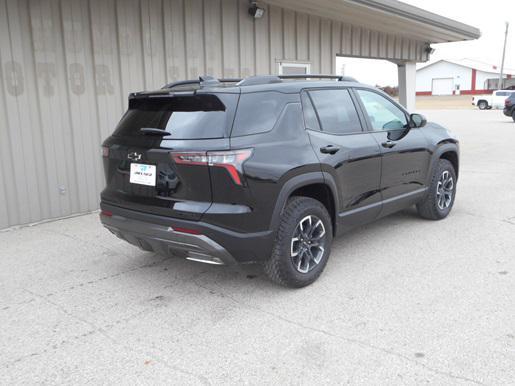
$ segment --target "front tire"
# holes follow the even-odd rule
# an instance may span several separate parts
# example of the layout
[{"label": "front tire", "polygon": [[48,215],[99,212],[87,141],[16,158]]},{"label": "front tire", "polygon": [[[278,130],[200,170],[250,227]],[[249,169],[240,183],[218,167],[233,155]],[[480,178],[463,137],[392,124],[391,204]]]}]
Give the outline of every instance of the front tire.
[{"label": "front tire", "polygon": [[445,159],[440,159],[434,171],[428,193],[424,199],[419,203],[417,205],[417,209],[420,216],[427,219],[436,220],[444,219],[451,211],[455,200],[457,179],[456,178],[456,173],[452,163]]},{"label": "front tire", "polygon": [[480,110],[484,110],[488,108],[488,103],[486,101],[480,100],[482,101],[479,101],[477,105]]},{"label": "front tire", "polygon": [[320,202],[314,199],[306,197],[293,197],[288,200],[286,207],[281,215],[281,219],[272,254],[264,265],[264,270],[269,278],[280,285],[292,288],[300,288],[312,284],[320,275],[326,266],[331,250],[333,232],[331,219],[324,205]]}]

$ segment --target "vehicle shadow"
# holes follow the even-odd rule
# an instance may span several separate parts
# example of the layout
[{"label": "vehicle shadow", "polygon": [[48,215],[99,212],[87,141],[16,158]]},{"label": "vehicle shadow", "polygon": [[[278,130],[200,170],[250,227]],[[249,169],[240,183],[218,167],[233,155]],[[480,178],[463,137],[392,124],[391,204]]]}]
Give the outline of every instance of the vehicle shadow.
[{"label": "vehicle shadow", "polygon": [[[125,265],[118,268],[123,272],[130,272],[133,277],[138,279],[147,286],[149,282],[165,284],[169,287],[192,283],[199,287],[207,289],[215,287],[219,288],[245,286],[258,286],[262,289],[272,288],[276,290],[283,288],[268,280],[260,263],[223,266],[205,264],[191,261],[178,257],[164,257],[153,253],[143,252],[139,254],[133,254],[132,258],[125,260]],[[420,218],[417,214],[415,208],[409,208],[371,223],[352,230],[336,238],[333,242],[331,259],[335,259],[336,252],[345,259],[345,266],[354,262],[344,255],[346,250],[363,249],[363,254],[367,253],[369,244],[363,243],[364,237],[370,242],[381,244],[386,230],[398,225],[414,225],[427,221]]]}]

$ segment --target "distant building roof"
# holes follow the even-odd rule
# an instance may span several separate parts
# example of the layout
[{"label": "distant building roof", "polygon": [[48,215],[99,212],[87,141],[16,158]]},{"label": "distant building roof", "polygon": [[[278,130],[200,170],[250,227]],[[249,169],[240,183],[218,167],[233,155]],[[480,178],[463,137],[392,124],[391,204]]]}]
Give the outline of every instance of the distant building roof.
[{"label": "distant building roof", "polygon": [[[459,60],[449,59],[443,59],[432,63],[426,64],[420,67],[417,71],[427,68],[437,63],[442,62],[446,62],[465,67],[475,69],[479,71],[491,73],[498,74],[500,70],[499,66],[468,58],[464,58]],[[515,69],[511,69],[505,67],[503,71],[504,74],[508,74],[512,75],[515,74]]]}]

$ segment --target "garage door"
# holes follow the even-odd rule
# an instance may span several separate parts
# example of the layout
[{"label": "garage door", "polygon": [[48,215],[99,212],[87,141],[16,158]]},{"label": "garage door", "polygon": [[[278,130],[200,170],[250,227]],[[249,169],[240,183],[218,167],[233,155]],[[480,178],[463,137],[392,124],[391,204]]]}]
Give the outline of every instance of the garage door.
[{"label": "garage door", "polygon": [[432,79],[432,95],[452,95],[452,93],[454,89],[454,85],[453,78],[436,78]]}]

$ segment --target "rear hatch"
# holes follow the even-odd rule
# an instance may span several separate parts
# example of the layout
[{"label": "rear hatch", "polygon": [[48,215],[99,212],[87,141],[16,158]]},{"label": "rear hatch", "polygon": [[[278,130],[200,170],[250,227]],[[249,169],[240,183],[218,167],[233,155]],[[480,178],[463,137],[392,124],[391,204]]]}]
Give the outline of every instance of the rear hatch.
[{"label": "rear hatch", "polygon": [[102,201],[114,205],[144,212],[193,220],[198,220],[211,204],[212,198],[209,164],[201,161],[208,151],[229,149],[229,135],[239,94],[223,93],[213,93],[183,92],[173,94],[146,94],[133,96],[129,100],[129,109],[122,118],[113,134],[103,143],[104,167],[106,182],[106,187],[101,196]]}]

